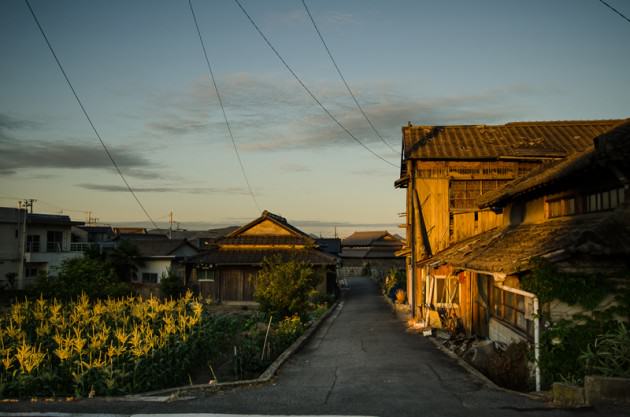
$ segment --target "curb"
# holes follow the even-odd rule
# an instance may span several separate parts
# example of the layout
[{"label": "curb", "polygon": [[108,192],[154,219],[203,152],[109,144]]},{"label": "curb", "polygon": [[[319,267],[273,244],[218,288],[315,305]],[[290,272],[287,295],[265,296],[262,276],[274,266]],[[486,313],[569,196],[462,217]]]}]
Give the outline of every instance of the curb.
[{"label": "curb", "polygon": [[[464,360],[455,353],[445,347],[433,337],[423,337],[428,340],[439,350],[455,361],[458,365],[466,370],[470,374],[477,378],[488,388],[527,397],[527,398],[540,401],[541,399],[540,395],[531,394],[513,390],[499,386],[478,370]],[[401,321],[405,321],[410,318],[410,314],[408,313],[399,312],[391,300],[387,296],[383,296],[390,305],[393,311]]]},{"label": "curb", "polygon": [[180,386],[137,394],[133,394],[120,397],[108,397],[100,399],[115,401],[138,401],[161,402],[189,399],[194,398],[194,394],[209,393],[237,387],[258,385],[269,382],[275,375],[281,366],[306,343],[321,326],[324,321],[330,317],[333,312],[339,313],[343,307],[344,301],[338,300],[297,339],[283,352],[277,357],[274,361],[258,378],[212,384],[201,384]]}]

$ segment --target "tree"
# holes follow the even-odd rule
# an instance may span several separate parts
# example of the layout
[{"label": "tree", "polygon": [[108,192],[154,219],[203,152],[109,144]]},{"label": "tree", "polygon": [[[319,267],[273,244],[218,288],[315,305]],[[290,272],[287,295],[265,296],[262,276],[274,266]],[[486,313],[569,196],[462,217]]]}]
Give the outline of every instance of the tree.
[{"label": "tree", "polygon": [[139,267],[143,266],[143,262],[139,260],[140,253],[137,247],[131,242],[123,239],[108,255],[108,259],[120,281],[129,282],[137,272]]},{"label": "tree", "polygon": [[179,298],[186,291],[186,287],[183,282],[182,278],[178,276],[176,272],[169,268],[167,273],[162,275],[160,282],[160,292],[163,297],[168,297]]},{"label": "tree", "polygon": [[284,262],[278,255],[264,259],[262,268],[256,276],[256,286],[254,295],[255,299],[260,305],[261,310],[280,318],[297,314],[304,319],[310,308],[309,298],[317,294],[316,287],[320,279],[309,264],[295,259]]},{"label": "tree", "polygon": [[38,279],[36,290],[49,297],[56,297],[64,299],[73,298],[83,293],[92,298],[98,298],[110,296],[116,297],[129,294],[131,290],[128,284],[120,282],[112,266],[108,261],[87,257],[67,259],[61,264],[56,277],[47,276],[44,272]]}]

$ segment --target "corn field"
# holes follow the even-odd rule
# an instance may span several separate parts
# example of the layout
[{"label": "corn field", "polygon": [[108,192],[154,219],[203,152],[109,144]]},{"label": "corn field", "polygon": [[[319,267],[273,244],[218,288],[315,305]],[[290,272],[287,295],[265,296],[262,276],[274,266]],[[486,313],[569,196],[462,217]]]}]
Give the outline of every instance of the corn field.
[{"label": "corn field", "polygon": [[[142,299],[134,297],[90,301],[86,295],[65,305],[56,300],[41,299],[14,303],[7,314],[0,319],[0,397],[113,395],[140,392],[188,383],[190,369],[206,365],[208,360],[221,355],[221,351],[231,350],[238,334],[253,326],[233,317],[210,315],[204,311],[204,305],[189,293],[177,300]],[[258,336],[249,340],[249,344],[258,344]],[[258,356],[261,348],[249,356]],[[291,329],[297,338],[297,328]]]}]

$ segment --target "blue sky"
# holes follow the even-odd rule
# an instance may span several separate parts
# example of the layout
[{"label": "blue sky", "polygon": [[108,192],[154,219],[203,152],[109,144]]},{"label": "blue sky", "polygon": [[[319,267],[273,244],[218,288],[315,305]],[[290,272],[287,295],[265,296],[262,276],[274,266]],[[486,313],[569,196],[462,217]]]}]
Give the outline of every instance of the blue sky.
[{"label": "blue sky", "polygon": [[[527,120],[624,118],[630,116],[630,24],[595,0],[469,1],[343,1],[309,0],[308,5],[342,71],[374,124],[396,150],[400,148],[401,126],[410,121],[416,124],[487,124]],[[187,1],[53,1],[31,0],[40,20],[101,135],[151,215],[162,223],[170,209],[183,225],[194,226],[241,224],[259,214],[247,191],[208,76]],[[198,1],[193,3],[247,173],[261,207],[280,214],[309,231],[330,235],[337,224],[342,235],[356,229],[388,229],[394,232],[404,205],[404,191],[392,188],[398,172],[357,145],[320,110],[273,55],[232,0]],[[57,68],[23,1],[3,0],[0,9],[0,204],[14,206],[16,197],[37,198],[36,211],[57,212],[62,208],[90,212],[104,222],[147,221],[111,166]],[[401,157],[382,144],[359,114],[329,60],[299,0],[241,2],[301,78],[341,122],[372,149],[397,165]],[[611,4],[630,16],[630,3],[610,0]],[[80,221],[82,212],[67,212]]]}]

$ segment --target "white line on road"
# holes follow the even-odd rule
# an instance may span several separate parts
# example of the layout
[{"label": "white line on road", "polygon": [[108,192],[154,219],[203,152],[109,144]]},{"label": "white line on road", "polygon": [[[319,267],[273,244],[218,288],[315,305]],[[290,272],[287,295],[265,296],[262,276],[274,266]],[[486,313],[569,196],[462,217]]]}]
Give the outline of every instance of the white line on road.
[{"label": "white line on road", "polygon": [[[223,414],[201,413],[175,413],[171,414],[167,413],[161,414],[115,414],[93,413],[73,413],[51,412],[0,412],[0,417],[351,417],[349,416],[329,415],[285,415],[275,414],[271,415],[249,414]],[[370,417],[368,416],[351,416],[352,417]]]}]

